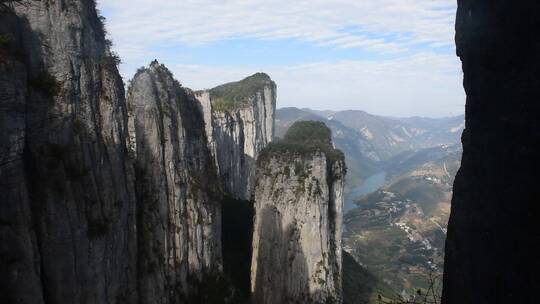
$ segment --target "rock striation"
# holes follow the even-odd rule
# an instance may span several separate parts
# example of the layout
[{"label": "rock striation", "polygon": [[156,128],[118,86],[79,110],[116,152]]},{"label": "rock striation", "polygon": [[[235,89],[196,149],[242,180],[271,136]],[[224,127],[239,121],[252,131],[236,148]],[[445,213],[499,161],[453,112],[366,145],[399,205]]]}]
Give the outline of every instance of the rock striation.
[{"label": "rock striation", "polygon": [[135,276],[136,246],[135,195],[131,162],[127,155],[127,112],[124,95],[124,86],[116,67],[116,57],[109,50],[102,23],[96,13],[94,1],[30,1],[7,5],[5,0],[0,6],[0,19],[2,40],[0,48],[0,266],[0,303],[102,303],[135,302],[137,294]]},{"label": "rock striation", "polygon": [[444,304],[525,303],[535,303],[539,300],[536,288],[539,284],[540,261],[538,257],[540,238],[536,208],[540,194],[538,185],[540,133],[539,117],[540,113],[540,46],[538,38],[540,31],[540,3],[536,1],[507,1],[463,0],[458,2],[456,45],[458,54],[462,61],[464,76],[464,86],[467,94],[466,115],[466,127],[462,138],[464,150],[461,169],[456,177],[446,247],[443,298]]},{"label": "rock striation", "polygon": [[330,130],[321,122],[297,122],[289,130],[284,140],[275,144],[270,144],[262,153],[258,161],[255,195],[255,210],[251,280],[253,302],[261,304],[270,303],[341,303],[342,252],[341,243],[344,177],[346,172],[343,154],[332,146]]},{"label": "rock striation", "polygon": [[197,292],[198,285],[205,281],[218,277],[222,269],[221,248],[221,195],[217,176],[208,146],[203,117],[197,101],[191,92],[180,85],[166,67],[155,61],[148,67],[140,69],[131,82],[127,99],[129,111],[131,142],[135,155],[137,206],[138,250],[138,279],[140,303],[180,303]]},{"label": "rock striation", "polygon": [[221,188],[206,135],[203,114],[192,92],[180,86],[166,68],[156,62],[136,74],[129,91],[129,105],[126,101],[123,82],[117,70],[118,58],[109,49],[110,45],[92,0],[71,1],[24,1],[11,4],[5,1],[0,4],[0,155],[0,303],[204,303],[216,288],[211,284],[220,282],[222,269],[221,228]]},{"label": "rock striation", "polygon": [[196,96],[203,111],[210,148],[212,152],[224,190],[237,199],[248,200],[252,199],[255,182],[255,175],[256,161],[261,150],[272,141],[274,134],[276,99],[276,85],[267,74],[258,73],[240,81],[226,84],[209,90],[196,92]]}]

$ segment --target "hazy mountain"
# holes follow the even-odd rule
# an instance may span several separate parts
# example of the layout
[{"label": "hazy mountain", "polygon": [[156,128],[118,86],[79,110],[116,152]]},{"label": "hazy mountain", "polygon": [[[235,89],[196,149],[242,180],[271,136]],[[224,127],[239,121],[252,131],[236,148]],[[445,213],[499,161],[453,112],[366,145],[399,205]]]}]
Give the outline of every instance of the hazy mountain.
[{"label": "hazy mountain", "polygon": [[413,154],[423,149],[437,147],[443,145],[454,146],[459,144],[464,122],[464,116],[437,119],[416,117],[408,118],[394,118],[372,115],[362,111],[318,111],[309,109],[287,108],[281,108],[276,111],[275,135],[280,138],[295,121],[308,120],[323,121],[331,128],[336,147],[345,153],[348,170],[346,195],[356,187],[360,185],[369,177],[381,171],[396,172],[394,166],[407,166],[399,162],[405,162],[408,155]]},{"label": "hazy mountain", "polygon": [[[336,146],[344,152],[349,170],[345,195],[345,221],[344,246],[365,269],[357,275],[368,273],[400,292],[414,293],[415,289],[426,287],[430,273],[440,274],[442,269],[445,235],[450,208],[453,180],[460,164],[461,150],[460,138],[464,124],[464,116],[437,119],[420,117],[402,118],[381,117],[360,111],[317,111],[308,109],[285,108],[276,110],[276,136],[282,136],[294,121],[305,120],[323,121],[331,128]],[[376,294],[357,291],[366,304],[367,297],[372,301]]]},{"label": "hazy mountain", "polygon": [[340,121],[330,120],[322,116],[309,111],[296,108],[281,108],[276,111],[275,131],[276,137],[282,137],[293,123],[297,121],[310,120],[325,122],[328,127],[332,130],[333,141],[337,148],[344,152],[346,158],[346,162],[348,170],[347,179],[347,186],[356,185],[360,184],[366,178],[380,171],[380,164],[367,155],[372,151],[371,144],[364,137],[355,130],[344,126]]},{"label": "hazy mountain", "polygon": [[338,112],[306,110],[307,111],[321,116],[330,121],[338,121],[343,125],[358,132],[370,145],[362,150],[367,156],[376,161],[385,160],[398,154],[406,151],[458,143],[464,127],[464,116],[459,116],[439,119],[418,117],[406,118],[393,118],[373,115],[362,111],[352,110]]},{"label": "hazy mountain", "polygon": [[[452,156],[460,156],[462,151],[461,144],[455,144],[451,145],[444,145],[428,148],[403,152],[385,161],[382,166],[387,174],[389,179],[403,173],[421,166],[428,162],[446,159]],[[455,175],[455,172],[451,173]]]}]

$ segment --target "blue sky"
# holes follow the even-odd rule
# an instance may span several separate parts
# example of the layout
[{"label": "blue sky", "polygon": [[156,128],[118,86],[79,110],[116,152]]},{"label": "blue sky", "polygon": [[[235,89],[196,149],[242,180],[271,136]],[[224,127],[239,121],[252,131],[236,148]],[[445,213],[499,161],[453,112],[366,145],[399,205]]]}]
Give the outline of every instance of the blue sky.
[{"label": "blue sky", "polygon": [[226,82],[238,80],[257,72],[267,72],[278,84],[278,107],[290,106],[337,110],[354,109],[364,110],[375,114],[395,116],[411,116],[415,115],[435,117],[458,115],[463,113],[465,101],[460,63],[456,56],[453,42],[454,28],[455,0],[189,0],[99,0],[98,5],[107,20],[107,29],[117,51],[122,58],[121,72],[126,80],[130,79],[137,68],[157,59],[169,67],[182,84],[193,89],[209,88]]}]

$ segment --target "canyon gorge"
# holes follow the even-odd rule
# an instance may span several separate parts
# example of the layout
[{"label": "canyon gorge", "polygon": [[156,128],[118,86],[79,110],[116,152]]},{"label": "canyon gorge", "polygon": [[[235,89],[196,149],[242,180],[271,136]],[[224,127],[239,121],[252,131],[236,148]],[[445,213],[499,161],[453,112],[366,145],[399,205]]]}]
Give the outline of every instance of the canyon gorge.
[{"label": "canyon gorge", "polygon": [[357,304],[415,300],[430,287],[417,278],[428,273],[443,276],[442,304],[535,303],[540,264],[535,253],[540,241],[534,213],[538,194],[540,85],[539,59],[540,5],[534,1],[459,0],[456,24],[456,51],[461,60],[467,97],[466,115],[439,119],[383,117],[360,111],[321,111],[309,109],[276,108],[278,87],[269,75],[262,72],[209,89],[195,90],[183,86],[163,62],[137,63],[143,66],[125,83],[119,72],[120,57],[114,52],[94,0],[0,0],[0,303],[43,304],[83,303],[87,304],[288,303],[334,303]]}]

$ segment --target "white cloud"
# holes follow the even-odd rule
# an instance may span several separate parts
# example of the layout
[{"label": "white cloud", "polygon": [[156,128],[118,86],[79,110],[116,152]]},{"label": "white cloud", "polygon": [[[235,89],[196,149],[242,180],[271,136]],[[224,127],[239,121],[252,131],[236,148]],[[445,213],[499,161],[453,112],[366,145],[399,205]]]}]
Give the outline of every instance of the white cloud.
[{"label": "white cloud", "polygon": [[[231,38],[280,39],[293,39],[325,45],[348,48],[357,48],[381,52],[403,51],[418,43],[436,46],[452,46],[455,0],[296,0],[292,1],[278,0],[124,0],[101,0],[99,5],[109,15],[108,27],[121,52],[126,48],[138,47],[142,49],[162,44],[173,44],[200,45]],[[392,35],[383,39],[380,34]]]},{"label": "white cloud", "polygon": [[208,87],[239,79],[262,69],[257,67],[243,65],[225,66],[194,65],[180,55],[169,50],[179,45],[200,46],[235,38],[249,38],[253,40],[271,40],[290,39],[338,49],[357,49],[390,56],[383,56],[391,59],[351,60],[345,61],[340,59],[306,64],[268,66],[264,64],[265,58],[261,58],[261,66],[278,84],[278,105],[303,107],[339,109],[361,109],[377,114],[400,116],[416,115],[443,116],[463,113],[464,98],[459,60],[453,55],[441,55],[436,52],[437,47],[453,50],[455,0],[180,0],[98,0],[100,8],[106,12],[108,18],[107,27],[119,53],[125,63],[122,68],[123,74],[130,78],[136,67],[147,64],[154,57],[168,60],[167,64],[181,82],[195,89]]},{"label": "white cloud", "polygon": [[[381,61],[356,61],[322,62],[291,66],[275,66],[265,70],[278,84],[278,107],[288,106],[338,110],[353,109],[360,109],[376,114],[394,116],[412,116],[419,115],[435,117],[463,114],[465,98],[462,87],[459,60],[453,56],[424,53],[400,59]],[[175,75],[185,86],[197,89],[208,88],[227,82],[238,80],[259,71],[257,68],[243,67],[218,67],[191,65],[174,65],[169,66]]]}]

